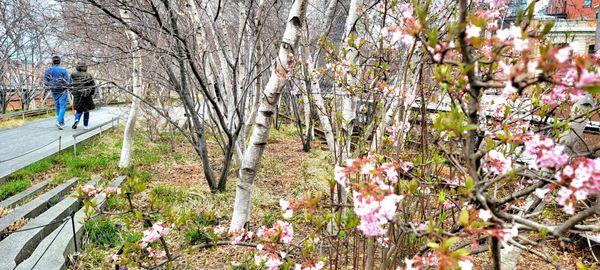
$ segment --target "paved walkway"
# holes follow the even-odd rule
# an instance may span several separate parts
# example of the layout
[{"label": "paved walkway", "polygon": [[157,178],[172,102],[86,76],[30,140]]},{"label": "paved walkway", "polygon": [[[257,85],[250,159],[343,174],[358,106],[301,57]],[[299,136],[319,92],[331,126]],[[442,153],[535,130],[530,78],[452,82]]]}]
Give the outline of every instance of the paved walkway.
[{"label": "paved walkway", "polygon": [[[52,155],[59,151],[59,137],[61,150],[62,149],[72,146],[75,141],[73,135],[84,131],[81,121],[78,129],[74,130],[70,127],[73,122],[74,116],[68,112],[65,120],[66,124],[65,130],[58,130],[55,125],[55,118],[51,118],[25,123],[24,125],[12,128],[0,129],[0,183],[4,182],[7,176],[16,171],[42,159]],[[105,107],[90,112],[90,131],[81,135],[76,137],[77,143],[85,140],[111,127],[111,123],[101,128],[94,128],[116,117],[120,117],[124,115],[123,110],[116,107]]]}]

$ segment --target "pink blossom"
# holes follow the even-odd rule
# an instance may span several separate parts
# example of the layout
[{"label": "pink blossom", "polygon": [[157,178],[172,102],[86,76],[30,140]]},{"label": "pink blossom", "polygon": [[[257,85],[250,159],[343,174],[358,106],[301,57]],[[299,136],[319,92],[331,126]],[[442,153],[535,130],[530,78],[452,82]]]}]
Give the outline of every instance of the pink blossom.
[{"label": "pink blossom", "polygon": [[548,168],[558,168],[563,166],[567,163],[568,159],[568,155],[564,154],[563,153],[564,146],[560,145],[556,145],[552,139],[536,134],[529,140],[525,142],[525,154],[532,155],[536,158],[528,165],[533,169]]},{"label": "pink blossom", "polygon": [[492,216],[491,211],[482,209],[478,210],[478,217],[485,222],[489,221]]},{"label": "pink blossom", "polygon": [[366,175],[367,174],[372,174],[375,170],[376,168],[374,163],[368,162],[362,167],[361,172],[361,173]]},{"label": "pink blossom", "polygon": [[397,195],[392,193],[384,196],[379,200],[379,196],[373,196],[364,191],[353,193],[354,211],[360,218],[360,223],[357,228],[363,232],[366,236],[378,236],[383,234],[387,231],[382,226],[386,224],[395,217],[395,214],[398,202],[402,201],[402,196]]},{"label": "pink blossom", "polygon": [[519,51],[523,51],[528,49],[529,42],[528,42],[527,38],[521,39],[522,38],[518,38],[514,39],[513,43],[515,50]]},{"label": "pink blossom", "polygon": [[105,192],[107,196],[116,195],[120,195],[121,193],[121,189],[117,187],[107,187],[105,190]]},{"label": "pink blossom", "polygon": [[469,260],[461,260],[458,262],[458,266],[459,266],[461,270],[472,270],[473,268],[473,263]]},{"label": "pink blossom", "polygon": [[512,25],[509,30],[510,32],[511,37],[515,39],[520,39],[522,36],[522,29],[518,26]]},{"label": "pink blossom", "polygon": [[169,228],[165,227],[162,226],[163,222],[157,222],[151,227],[144,231],[143,234],[142,242],[143,242],[147,244],[151,243],[155,241],[161,237],[167,235],[169,231]]},{"label": "pink blossom", "polygon": [[541,100],[542,103],[550,105],[555,105],[558,103],[565,101],[567,97],[567,95],[565,92],[565,87],[561,85],[557,85],[552,88],[552,89],[550,93],[542,95]]},{"label": "pink blossom", "polygon": [[592,73],[585,69],[584,69],[581,74],[578,81],[575,85],[575,87],[579,88],[583,88],[587,86],[599,84],[600,82],[600,75],[596,73]]},{"label": "pink blossom", "polygon": [[166,257],[166,251],[159,251],[150,247],[148,247],[147,250],[149,254],[149,257],[152,258],[160,259]]},{"label": "pink blossom", "polygon": [[445,182],[451,187],[465,186],[465,182],[456,177],[453,178],[449,179],[444,179]]},{"label": "pink blossom", "polygon": [[324,268],[325,264],[323,261],[318,261],[317,263],[306,266],[301,264],[295,264],[294,269],[295,270],[320,270]]},{"label": "pink blossom", "polygon": [[335,180],[340,186],[345,187],[346,187],[348,178],[347,171],[346,173],[345,167],[344,167],[337,165],[336,165],[334,169],[334,178]]},{"label": "pink blossom", "polygon": [[505,86],[502,91],[502,95],[503,97],[507,97],[517,92],[517,90],[513,85],[511,81],[506,81],[505,84]]},{"label": "pink blossom", "polygon": [[534,193],[538,198],[543,199],[544,199],[546,195],[550,190],[546,188],[544,189],[536,189]]},{"label": "pink blossom", "polygon": [[509,39],[511,35],[511,34],[509,29],[499,29],[496,33],[496,37],[501,41],[505,41]]},{"label": "pink blossom", "polygon": [[502,7],[504,7],[508,1],[509,0],[491,0],[491,7],[496,9]]},{"label": "pink blossom", "polygon": [[467,38],[479,37],[482,29],[480,27],[472,25],[468,25],[465,30],[466,35],[466,39]]},{"label": "pink blossom", "polygon": [[293,216],[293,210],[289,209],[290,210],[286,210],[283,214],[282,217],[285,219],[291,219]]},{"label": "pink blossom", "polygon": [[264,262],[267,269],[272,270],[278,270],[279,268],[282,264],[282,262],[278,255],[274,254],[265,254],[261,256],[255,256],[255,261],[257,265],[259,265]]},{"label": "pink blossom", "polygon": [[286,200],[280,199],[279,204],[282,210],[287,210],[290,206],[290,204],[288,200]]},{"label": "pink blossom", "polygon": [[566,47],[559,49],[555,55],[554,56],[559,63],[563,63],[567,61],[569,58],[572,50],[570,46],[566,46]]},{"label": "pink blossom", "polygon": [[444,209],[450,209],[455,207],[455,204],[451,201],[448,200],[444,201],[443,205]]},{"label": "pink blossom", "polygon": [[556,178],[560,181],[561,186],[557,194],[556,202],[563,207],[563,211],[570,214],[574,213],[574,202],[578,200],[586,200],[590,195],[600,194],[600,159],[594,159],[580,158],[575,160],[569,165],[565,166],[562,171],[561,171],[556,174]]},{"label": "pink blossom", "polygon": [[511,165],[512,159],[506,157],[500,152],[496,150],[491,150],[487,156],[487,162],[485,165],[484,169],[494,174],[503,175],[507,173],[511,169]]},{"label": "pink blossom", "polygon": [[90,198],[98,194],[98,192],[94,186],[92,185],[85,185],[81,187],[81,193],[84,198]]}]

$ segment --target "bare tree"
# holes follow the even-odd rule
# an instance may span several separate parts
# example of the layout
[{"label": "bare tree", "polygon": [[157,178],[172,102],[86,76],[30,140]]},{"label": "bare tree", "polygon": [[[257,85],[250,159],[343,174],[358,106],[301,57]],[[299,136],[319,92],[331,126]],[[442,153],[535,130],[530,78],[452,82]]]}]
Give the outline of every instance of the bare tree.
[{"label": "bare tree", "polygon": [[297,45],[301,35],[302,27],[306,13],[307,0],[295,0],[291,7],[279,50],[270,77],[261,99],[255,126],[243,159],[236,191],[236,196],[230,231],[236,231],[242,229],[247,221],[250,213],[252,189],[258,166],[267,142],[269,131],[282,90],[287,80],[286,75],[290,70],[294,63],[292,55],[296,54]]}]

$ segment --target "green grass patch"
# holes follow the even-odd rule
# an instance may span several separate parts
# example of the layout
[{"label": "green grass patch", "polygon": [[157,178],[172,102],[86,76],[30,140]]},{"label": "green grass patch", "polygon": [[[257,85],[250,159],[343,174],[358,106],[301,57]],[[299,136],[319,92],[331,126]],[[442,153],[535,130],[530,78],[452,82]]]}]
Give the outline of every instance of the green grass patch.
[{"label": "green grass patch", "polygon": [[15,179],[17,180],[12,180],[8,181],[1,185],[0,186],[0,201],[5,199],[18,193],[26,189],[31,184],[31,180],[21,179]]},{"label": "green grass patch", "polygon": [[99,218],[97,219],[92,219],[86,223],[86,232],[89,240],[94,244],[100,246],[105,246],[114,247],[118,245],[121,241],[121,234],[122,230],[114,222],[107,218]]}]

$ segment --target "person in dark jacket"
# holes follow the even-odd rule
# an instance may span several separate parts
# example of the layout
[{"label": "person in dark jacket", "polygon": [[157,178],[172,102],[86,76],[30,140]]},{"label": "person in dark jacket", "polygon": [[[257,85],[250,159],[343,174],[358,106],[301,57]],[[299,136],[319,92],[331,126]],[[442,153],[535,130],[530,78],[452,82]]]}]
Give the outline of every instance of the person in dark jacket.
[{"label": "person in dark jacket", "polygon": [[76,111],[74,124],[72,125],[72,129],[76,129],[82,116],[83,116],[83,121],[84,129],[88,129],[89,119],[89,111],[95,109],[95,106],[93,100],[93,96],[96,90],[96,86],[93,78],[91,74],[87,73],[87,67],[85,63],[81,62],[76,66],[76,71],[71,74],[72,82],[72,90],[74,105]]},{"label": "person in dark jacket", "polygon": [[57,114],[57,120],[56,125],[59,129],[63,129],[64,125],[64,117],[66,110],[67,94],[67,90],[71,82],[71,79],[67,71],[64,67],[60,66],[61,60],[59,56],[52,56],[52,66],[45,70],[44,77],[44,84],[47,91],[51,91],[54,101],[55,111]]}]

